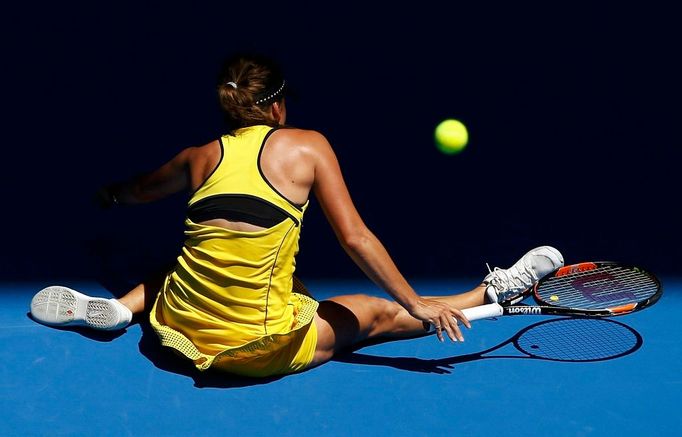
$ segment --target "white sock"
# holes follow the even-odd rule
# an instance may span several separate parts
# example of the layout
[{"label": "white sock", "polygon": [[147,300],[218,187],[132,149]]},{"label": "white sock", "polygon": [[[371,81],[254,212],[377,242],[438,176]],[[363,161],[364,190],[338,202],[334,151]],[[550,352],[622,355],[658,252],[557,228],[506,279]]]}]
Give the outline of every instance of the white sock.
[{"label": "white sock", "polygon": [[132,319],[133,314],[130,309],[124,305],[120,303],[117,299],[112,298],[108,301],[112,302],[119,316],[119,322],[114,326],[107,330],[114,330],[121,329],[125,327],[129,324]]}]

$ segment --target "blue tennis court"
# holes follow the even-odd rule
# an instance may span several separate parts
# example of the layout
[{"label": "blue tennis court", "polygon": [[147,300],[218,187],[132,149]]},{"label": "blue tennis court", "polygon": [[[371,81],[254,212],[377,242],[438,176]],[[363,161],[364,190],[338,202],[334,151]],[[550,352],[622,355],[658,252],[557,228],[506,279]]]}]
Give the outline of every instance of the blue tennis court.
[{"label": "blue tennis court", "polygon": [[[159,347],[156,338],[146,323],[132,325],[124,333],[111,335],[71,329],[62,330],[41,326],[27,315],[31,296],[47,283],[3,283],[1,288],[2,306],[0,313],[1,377],[0,404],[4,419],[0,424],[0,435],[183,435],[222,431],[237,435],[493,435],[504,433],[511,435],[678,435],[682,420],[676,409],[682,386],[678,368],[682,356],[676,312],[682,302],[682,280],[663,277],[664,296],[650,309],[615,319],[642,337],[637,349],[617,358],[595,362],[560,362],[527,358],[477,358],[471,355],[502,344],[523,329],[547,318],[529,316],[477,321],[463,344],[439,343],[432,337],[370,345],[308,372],[269,380],[253,380],[212,373],[199,374]],[[369,282],[308,281],[308,286],[318,300],[336,294],[361,292],[381,295]],[[425,294],[443,294],[474,285],[474,281],[415,281],[416,288]],[[97,283],[65,283],[93,294],[108,297],[112,294]],[[488,355],[523,355],[508,344]]]}]

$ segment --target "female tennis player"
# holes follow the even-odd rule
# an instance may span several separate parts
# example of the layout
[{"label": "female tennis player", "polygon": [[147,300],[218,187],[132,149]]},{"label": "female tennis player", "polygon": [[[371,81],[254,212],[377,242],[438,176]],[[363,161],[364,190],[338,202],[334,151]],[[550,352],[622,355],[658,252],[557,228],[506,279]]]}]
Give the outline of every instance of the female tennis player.
[{"label": "female tennis player", "polygon": [[[286,83],[279,69],[269,60],[241,56],[227,62],[218,89],[221,105],[235,130],[201,147],[188,147],[153,173],[107,188],[106,197],[112,204],[136,204],[156,200],[181,191],[190,191],[186,222],[186,240],[174,268],[164,277],[160,289],[142,283],[119,300],[90,297],[63,286],[50,286],[37,293],[30,306],[35,320],[52,326],[81,325],[110,330],[125,328],[134,314],[145,311],[145,298],[155,297],[148,317],[162,344],[178,351],[202,371],[211,367],[242,375],[267,376],[305,370],[330,360],[334,354],[365,339],[381,337],[412,337],[425,334],[433,327],[439,339],[464,340],[457,321],[470,328],[460,309],[512,298],[533,285],[538,279],[564,264],[559,251],[546,245],[530,251],[509,269],[495,268],[476,289],[457,295],[442,297],[424,297],[417,294],[401,274],[380,241],[366,226],[352,202],[333,149],[321,133],[286,126]],[[301,226],[311,190],[317,198],[342,247],[366,275],[394,299],[390,300],[360,294],[340,296],[317,303],[293,276]]]}]

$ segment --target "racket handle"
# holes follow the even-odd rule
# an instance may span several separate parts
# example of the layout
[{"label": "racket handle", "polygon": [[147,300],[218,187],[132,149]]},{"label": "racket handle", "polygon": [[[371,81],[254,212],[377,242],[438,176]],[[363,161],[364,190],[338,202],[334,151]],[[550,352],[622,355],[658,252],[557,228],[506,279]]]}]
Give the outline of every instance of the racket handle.
[{"label": "racket handle", "polygon": [[[463,308],[462,312],[466,317],[470,321],[474,321],[487,318],[502,316],[503,314],[503,307],[497,303],[492,303],[470,308],[464,309]],[[429,323],[426,331],[433,332],[434,326]],[[456,318],[454,322],[459,323]]]},{"label": "racket handle", "polygon": [[503,314],[503,308],[497,303],[487,304],[462,310],[462,311],[469,321],[473,321],[488,318],[502,316]]}]

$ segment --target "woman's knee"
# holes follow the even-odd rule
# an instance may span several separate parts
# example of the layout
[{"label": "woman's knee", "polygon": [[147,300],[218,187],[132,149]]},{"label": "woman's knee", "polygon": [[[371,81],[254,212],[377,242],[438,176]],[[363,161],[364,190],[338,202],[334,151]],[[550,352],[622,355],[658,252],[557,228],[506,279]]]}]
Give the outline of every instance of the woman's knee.
[{"label": "woman's knee", "polygon": [[340,296],[321,302],[315,320],[318,331],[318,339],[314,362],[318,364],[330,359],[335,352],[353,345],[367,338],[391,332],[403,309],[398,303],[385,299],[361,294]]},{"label": "woman's knee", "polygon": [[401,309],[400,305],[393,301],[378,297],[361,294],[350,295],[335,297],[330,300],[344,306],[353,314],[358,329],[365,332],[370,331],[379,326],[389,323],[399,315]]},{"label": "woman's knee", "polygon": [[403,309],[400,305],[396,302],[381,298],[374,298],[373,302],[374,310],[374,319],[372,323],[370,336],[379,335],[383,333],[392,331],[395,324]]},{"label": "woman's knee", "polygon": [[333,344],[336,350],[363,339],[377,325],[388,318],[392,317],[393,311],[389,301],[378,298],[360,294],[346,295],[334,297],[328,300],[321,302],[316,315],[316,322],[318,326],[318,333],[322,336],[320,343],[323,348]]}]

